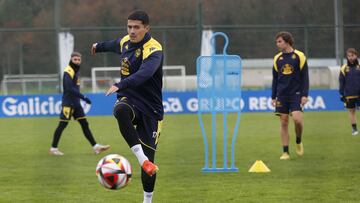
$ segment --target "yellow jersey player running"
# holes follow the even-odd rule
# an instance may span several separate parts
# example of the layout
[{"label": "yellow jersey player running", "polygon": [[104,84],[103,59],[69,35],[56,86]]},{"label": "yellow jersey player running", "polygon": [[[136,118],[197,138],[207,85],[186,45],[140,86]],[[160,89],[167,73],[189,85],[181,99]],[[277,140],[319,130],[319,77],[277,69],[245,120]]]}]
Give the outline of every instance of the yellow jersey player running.
[{"label": "yellow jersey player running", "polygon": [[274,57],[273,67],[272,96],[272,105],[275,106],[275,113],[279,116],[281,125],[280,130],[281,139],[283,147],[283,153],[280,159],[285,160],[290,159],[289,150],[289,133],[288,131],[289,115],[292,115],[295,127],[296,141],[296,153],[301,156],[304,152],[302,140],[303,122],[302,112],[308,96],[309,84],[308,68],[305,55],[300,51],[293,48],[294,40],[290,32],[281,32],[276,35],[276,45],[281,52]]}]

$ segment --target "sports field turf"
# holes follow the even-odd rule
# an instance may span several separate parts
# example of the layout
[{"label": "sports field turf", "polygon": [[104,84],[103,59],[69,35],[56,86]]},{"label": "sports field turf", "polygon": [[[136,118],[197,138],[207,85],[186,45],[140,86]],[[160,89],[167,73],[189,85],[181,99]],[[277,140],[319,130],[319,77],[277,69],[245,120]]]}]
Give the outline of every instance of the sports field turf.
[{"label": "sports field turf", "polygon": [[[166,115],[156,159],[160,169],[158,176],[154,198],[154,203],[242,202],[360,202],[360,136],[352,136],[346,112],[308,112],[304,114],[305,120],[304,141],[305,153],[303,157],[297,157],[294,148],[293,124],[290,125],[291,139],[290,151],[292,160],[280,162],[281,148],[279,133],[279,120],[271,113],[255,113],[242,115],[236,146],[236,165],[239,169],[239,173],[204,174],[200,172],[204,162],[203,142],[196,115]],[[104,144],[111,144],[112,148],[108,153],[116,153],[124,155],[132,164],[134,170],[132,182],[125,189],[114,191],[105,189],[99,184],[95,175],[95,168],[98,160],[106,154],[94,155],[83,135],[80,126],[73,121],[64,132],[59,147],[66,155],[62,157],[54,157],[47,154],[58,118],[26,118],[0,119],[0,202],[142,202],[142,189],[138,164],[118,131],[114,117],[88,117],[90,126],[97,141]],[[271,173],[255,174],[247,172],[251,165],[260,158],[271,169]],[[222,164],[219,159],[218,167]],[[219,158],[223,155],[219,152]]]}]

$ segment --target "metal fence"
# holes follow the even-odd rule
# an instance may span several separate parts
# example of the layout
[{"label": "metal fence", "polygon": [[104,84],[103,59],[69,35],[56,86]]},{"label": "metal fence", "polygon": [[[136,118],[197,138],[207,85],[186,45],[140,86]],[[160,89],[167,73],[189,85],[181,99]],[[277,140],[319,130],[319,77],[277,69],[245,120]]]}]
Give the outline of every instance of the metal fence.
[{"label": "metal fence", "polygon": [[[195,75],[195,62],[200,53],[201,35],[202,31],[210,29],[215,32],[220,31],[226,33],[230,39],[228,53],[239,55],[244,59],[271,58],[277,53],[274,36],[280,31],[285,30],[292,32],[295,38],[295,48],[304,51],[308,58],[342,58],[340,48],[354,47],[360,50],[360,24],[343,23],[341,18],[342,12],[335,12],[343,8],[332,4],[325,9],[331,9],[328,19],[332,19],[333,23],[317,21],[313,23],[303,24],[296,23],[288,24],[250,24],[233,22],[232,19],[223,20],[229,24],[216,24],[216,17],[211,16],[219,10],[216,1],[199,0],[188,6],[184,6],[185,10],[191,9],[190,24],[186,25],[178,25],[181,23],[174,23],[169,26],[155,25],[151,27],[151,33],[163,46],[165,58],[164,65],[182,65],[186,67],[186,75]],[[4,75],[23,74],[59,74],[59,66],[57,36],[57,32],[71,32],[75,38],[75,49],[83,54],[83,63],[81,67],[81,76],[90,77],[92,67],[110,67],[119,66],[118,56],[114,54],[99,54],[95,57],[90,55],[90,46],[94,42],[120,37],[126,35],[126,27],[104,26],[91,27],[87,26],[69,26],[60,19],[59,10],[64,1],[54,0],[56,1],[45,1],[49,4],[54,4],[53,22],[44,27],[0,28],[0,42],[2,46],[0,53],[0,80]],[[351,9],[349,2],[344,1],[345,9]],[[324,4],[320,1],[308,1],[314,4]],[[222,47],[222,41],[217,41],[218,47]],[[344,12],[344,16],[351,16],[348,12]],[[223,4],[229,4],[231,1],[224,1]],[[344,44],[339,47],[339,41]],[[242,5],[240,1],[236,4]],[[342,0],[333,0],[337,2]],[[236,11],[235,7],[232,12]]]},{"label": "metal fence", "polygon": [[[335,36],[335,29],[334,25],[256,25],[224,25],[220,26],[203,26],[204,29],[210,29],[224,32],[230,37],[229,53],[239,55],[243,58],[249,59],[260,58],[272,58],[277,51],[274,41],[274,37],[276,33],[282,30],[287,30],[293,33],[295,37],[295,47],[300,50],[304,51],[308,58],[335,58],[336,53]],[[24,30],[16,29],[4,30],[0,29],[0,35],[2,39],[12,38],[16,37],[18,43],[9,45],[2,43],[4,48],[0,52],[0,74],[49,74],[58,73],[57,54],[55,42],[55,35],[53,30],[34,30],[29,28]],[[196,58],[200,53],[200,44],[201,40],[196,26],[169,26],[160,27],[154,26],[151,31],[152,35],[163,44],[165,58],[164,65],[185,65],[187,74],[191,75],[195,74],[195,62]],[[113,39],[117,37],[124,36],[126,32],[125,28],[98,28],[73,28],[63,29],[71,32],[75,37],[75,49],[83,53],[82,75],[90,76],[90,67],[99,66],[103,67],[108,66],[118,66],[118,56],[110,54],[99,54],[95,57],[91,56],[89,52],[91,44],[98,41]],[[344,47],[354,47],[359,46],[360,24],[356,25],[344,25]],[[222,42],[217,42],[221,48]],[[28,43],[27,38],[33,39]]]}]

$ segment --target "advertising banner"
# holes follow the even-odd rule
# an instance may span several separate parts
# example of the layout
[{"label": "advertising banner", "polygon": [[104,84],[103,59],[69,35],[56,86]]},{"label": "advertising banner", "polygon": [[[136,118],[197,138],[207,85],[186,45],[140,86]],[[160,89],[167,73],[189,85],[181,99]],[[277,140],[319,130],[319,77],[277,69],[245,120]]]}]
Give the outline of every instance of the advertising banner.
[{"label": "advertising banner", "polygon": [[[0,96],[0,117],[35,117],[58,116],[61,108],[61,94],[44,94],[40,95],[14,95]],[[270,90],[262,90],[260,91],[242,91],[242,97],[243,98],[223,101],[219,101],[229,106],[238,106],[240,105],[242,112],[273,112],[274,108],[271,104]],[[164,92],[163,99],[164,110],[166,114],[173,114],[196,113],[198,108],[198,102],[196,92]],[[310,90],[309,101],[305,106],[305,111],[337,111],[344,110],[344,105],[339,98],[339,94],[337,90]],[[90,116],[103,115],[112,115],[112,109],[117,97],[113,95],[107,97],[103,94],[85,94],[92,100],[92,106],[83,104],[86,114]],[[209,101],[200,101],[210,105],[216,105]]]}]

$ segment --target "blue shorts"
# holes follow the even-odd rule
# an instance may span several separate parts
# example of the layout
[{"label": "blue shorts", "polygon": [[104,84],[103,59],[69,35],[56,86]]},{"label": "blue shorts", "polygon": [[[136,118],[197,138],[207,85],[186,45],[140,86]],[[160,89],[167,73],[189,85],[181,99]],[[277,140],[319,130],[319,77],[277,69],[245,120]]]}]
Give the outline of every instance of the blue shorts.
[{"label": "blue shorts", "polygon": [[303,111],[303,109],[301,105],[301,97],[297,96],[293,96],[295,97],[278,97],[276,101],[275,113],[276,115],[283,114],[289,114],[294,111]]},{"label": "blue shorts", "polygon": [[123,97],[118,99],[114,106],[114,108],[118,105],[127,105],[131,108],[133,113],[134,113],[134,118],[132,121],[133,125],[134,125],[136,130],[139,137],[139,140],[142,145],[156,151],[157,146],[160,136],[161,132],[162,120],[158,120],[154,118],[152,118],[146,115],[142,112],[136,108],[136,106],[132,104],[130,100],[125,97]]},{"label": "blue shorts", "polygon": [[85,114],[83,108],[79,105],[74,107],[72,106],[62,106],[62,107],[60,115],[60,120],[63,121],[67,121],[71,120],[71,117],[74,117],[75,120],[77,120],[85,118]]}]

